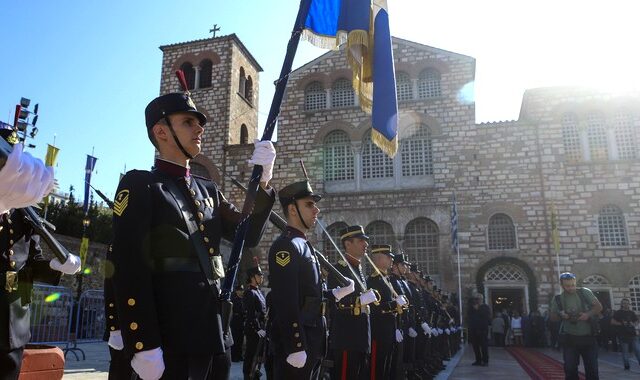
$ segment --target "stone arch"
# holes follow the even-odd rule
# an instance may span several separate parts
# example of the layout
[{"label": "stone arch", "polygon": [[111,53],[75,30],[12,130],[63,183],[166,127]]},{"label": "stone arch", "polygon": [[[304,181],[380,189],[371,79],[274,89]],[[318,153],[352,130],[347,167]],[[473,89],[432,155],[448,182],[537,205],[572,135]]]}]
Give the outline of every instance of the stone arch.
[{"label": "stone arch", "polygon": [[360,134],[354,126],[348,122],[341,120],[336,120],[328,122],[322,126],[317,130],[313,140],[313,144],[319,146],[323,144],[324,140],[327,135],[335,130],[340,130],[345,132],[349,137],[352,142],[360,141]]},{"label": "stone arch", "polygon": [[476,274],[476,282],[477,292],[484,295],[485,293],[485,278],[488,272],[500,265],[511,265],[516,267],[522,271],[527,278],[528,283],[527,284],[529,304],[529,310],[538,310],[537,284],[536,277],[530,266],[525,262],[519,259],[512,257],[498,257],[491,259],[482,265],[481,265]]}]

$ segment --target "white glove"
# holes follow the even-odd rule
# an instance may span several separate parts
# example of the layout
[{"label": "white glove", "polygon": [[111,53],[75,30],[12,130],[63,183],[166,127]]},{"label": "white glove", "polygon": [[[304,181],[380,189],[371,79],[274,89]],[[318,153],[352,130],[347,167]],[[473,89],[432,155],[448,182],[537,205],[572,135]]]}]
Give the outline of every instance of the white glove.
[{"label": "white glove", "polygon": [[272,176],[273,167],[276,156],[275,148],[272,142],[268,140],[262,141],[256,139],[254,143],[255,147],[252,157],[248,161],[249,164],[258,165],[262,166],[263,170],[261,177],[260,182],[268,182],[271,180]]},{"label": "white glove", "polygon": [[446,334],[449,335],[451,334],[451,330],[448,328],[446,328],[445,331]]},{"label": "white glove", "polygon": [[408,335],[412,338],[413,338],[417,337],[417,333],[411,326],[408,330]]},{"label": "white glove", "polygon": [[360,304],[364,306],[374,302],[378,299],[374,291],[371,289],[361,295],[360,298]]},{"label": "white glove", "polygon": [[123,349],[124,347],[122,336],[120,330],[116,330],[114,331],[110,331],[109,336],[108,345],[114,349],[119,351]]},{"label": "white glove", "polygon": [[402,295],[398,295],[395,300],[396,302],[399,306],[403,306],[407,304],[407,302],[406,298]]},{"label": "white glove", "polygon": [[163,360],[163,353],[160,347],[153,349],[139,352],[134,354],[131,364],[132,369],[138,374],[141,379],[146,380],[157,380],[161,378],[165,368]]},{"label": "white glove", "polygon": [[432,336],[436,337],[440,334],[438,334],[438,329],[436,328],[432,328],[431,331]]},{"label": "white glove", "polygon": [[8,158],[4,166],[0,171],[0,214],[4,213],[12,208],[20,208],[32,205],[38,202],[53,189],[54,183],[53,172],[53,168],[45,166],[44,162],[23,151],[23,144],[16,144]]},{"label": "white glove", "polygon": [[287,363],[296,368],[300,368],[304,367],[305,364],[307,359],[307,355],[305,351],[300,351],[289,354],[286,359]]},{"label": "white glove", "polygon": [[257,331],[257,335],[262,338],[264,338],[266,335],[266,331],[262,329],[261,329]]},{"label": "white glove", "polygon": [[423,322],[421,325],[422,328],[426,336],[427,335],[429,334],[431,330],[429,326],[426,322]]},{"label": "white glove", "polygon": [[438,335],[444,334],[443,333],[444,331],[440,328],[438,328]]},{"label": "white glove", "polygon": [[403,337],[402,332],[398,329],[397,328],[395,333],[396,341],[398,343],[399,343],[403,341]]},{"label": "white glove", "polygon": [[345,287],[338,287],[332,290],[332,292],[337,302],[345,296],[351,294],[355,289],[354,284],[355,286],[354,281],[348,278],[347,279],[349,285]]},{"label": "white glove", "polygon": [[54,258],[49,262],[49,266],[53,269],[60,272],[67,274],[72,275],[76,273],[80,270],[81,266],[81,261],[79,257],[70,253],[67,259],[64,264],[61,264],[58,258]]}]

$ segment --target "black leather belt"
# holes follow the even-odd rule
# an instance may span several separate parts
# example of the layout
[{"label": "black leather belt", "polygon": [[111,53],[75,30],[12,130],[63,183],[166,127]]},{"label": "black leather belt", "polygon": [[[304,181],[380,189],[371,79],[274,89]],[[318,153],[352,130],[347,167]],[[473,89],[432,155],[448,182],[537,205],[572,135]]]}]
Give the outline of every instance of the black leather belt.
[{"label": "black leather belt", "polygon": [[202,272],[198,258],[180,257],[166,257],[153,260],[155,264],[154,267],[155,271],[160,272]]}]

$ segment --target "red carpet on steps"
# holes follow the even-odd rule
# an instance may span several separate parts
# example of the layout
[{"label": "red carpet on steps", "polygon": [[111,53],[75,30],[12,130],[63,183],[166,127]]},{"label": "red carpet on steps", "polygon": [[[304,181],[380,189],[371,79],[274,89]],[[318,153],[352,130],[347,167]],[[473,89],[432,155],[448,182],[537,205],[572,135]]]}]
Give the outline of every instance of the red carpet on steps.
[{"label": "red carpet on steps", "polygon": [[[517,360],[520,365],[529,375],[534,380],[563,380],[564,376],[563,363],[556,360],[538,351],[521,347],[515,347],[507,347],[507,351]],[[580,380],[584,380],[585,378],[584,373],[579,374]]]}]

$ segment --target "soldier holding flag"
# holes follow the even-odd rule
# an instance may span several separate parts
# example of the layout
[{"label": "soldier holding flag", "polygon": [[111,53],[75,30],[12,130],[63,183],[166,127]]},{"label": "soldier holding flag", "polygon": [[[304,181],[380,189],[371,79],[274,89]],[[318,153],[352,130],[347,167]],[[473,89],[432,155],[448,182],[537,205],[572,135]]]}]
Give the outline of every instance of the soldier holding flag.
[{"label": "soldier holding flag", "polygon": [[[114,203],[114,232],[113,251],[115,303],[119,318],[125,353],[131,357],[132,368],[143,379],[165,379],[206,378],[211,367],[216,375],[228,373],[230,364],[226,356],[219,299],[221,278],[224,274],[220,249],[221,239],[232,240],[241,215],[237,209],[227,201],[214,182],[190,174],[189,163],[200,151],[206,116],[199,111],[188,93],[171,93],[152,99],[145,111],[147,134],[159,153],[152,171],[129,171],[120,183]],[[264,167],[256,202],[250,217],[246,248],[258,243],[275,198],[275,191],[268,186],[275,157],[275,149],[270,141],[257,142],[251,163]]]}]

